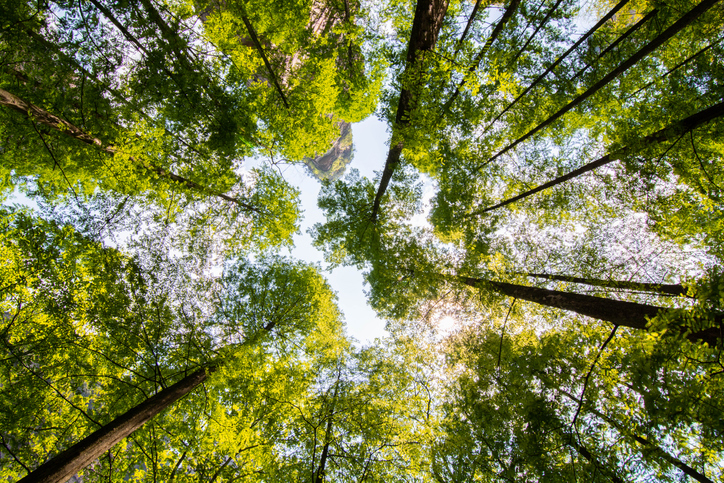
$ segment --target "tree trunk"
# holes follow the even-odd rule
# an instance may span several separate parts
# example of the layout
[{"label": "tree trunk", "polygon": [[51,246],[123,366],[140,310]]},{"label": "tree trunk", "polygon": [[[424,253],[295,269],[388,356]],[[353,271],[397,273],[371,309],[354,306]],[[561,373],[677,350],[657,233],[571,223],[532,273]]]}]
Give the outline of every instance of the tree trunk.
[{"label": "tree trunk", "polygon": [[[4,105],[28,117],[33,121],[41,124],[63,133],[68,136],[89,145],[95,146],[109,154],[113,155],[119,152],[116,147],[104,144],[101,140],[90,135],[74,125],[22,99],[7,91],[0,89],[0,105]],[[137,158],[131,157],[129,159],[145,169],[156,174],[160,177],[168,179],[204,193],[232,202],[247,210],[260,213],[259,209],[242,201],[237,198],[231,197],[178,175],[165,169],[143,161]]]},{"label": "tree trunk", "polygon": [[572,52],[576,49],[631,0],[622,0],[612,9],[588,31],[582,36],[565,52],[559,57],[541,74],[520,94],[499,114],[494,118],[484,131],[487,132],[492,126],[496,122],[518,102],[523,97],[546,77],[550,73]]},{"label": "tree trunk", "polygon": [[587,295],[551,290],[540,288],[465,277],[464,281],[467,285],[478,288],[490,288],[501,294],[547,306],[559,308],[598,319],[610,322],[614,324],[637,329],[645,329],[649,319],[655,317],[660,310],[666,310],[660,307]]},{"label": "tree trunk", "polygon": [[339,378],[335,387],[335,388],[327,422],[325,433],[325,444],[320,458],[320,462],[314,477],[314,483],[324,483],[325,470],[332,433],[334,410],[336,404],[339,384]]},{"label": "tree trunk", "polygon": [[195,372],[136,406],[107,424],[37,468],[17,483],[63,483],[109,450],[117,443],[127,437],[165,409],[189,393],[206,379],[217,367],[213,366]]},{"label": "tree trunk", "polygon": [[680,31],[692,23],[717,3],[720,0],[702,0],[698,5],[685,14],[681,18],[601,79],[583,93],[567,104],[527,133],[511,143],[473,170],[473,172],[477,172],[483,167],[509,151],[521,143],[551,124],[596,93],[609,83],[656,49]]},{"label": "tree trunk", "polygon": [[[557,291],[469,277],[456,277],[462,283],[475,288],[487,288],[504,295],[550,307],[555,307],[622,326],[646,331],[647,322],[659,313],[671,310],[661,307],[567,292]],[[724,324],[723,316],[719,315],[715,317],[716,326],[699,332],[690,334],[686,337],[693,341],[702,341],[714,346],[724,335],[721,329]],[[681,327],[682,331],[686,331],[686,327]]]},{"label": "tree trunk", "polygon": [[453,59],[456,57],[460,49],[461,48],[469,30],[476,16],[480,6],[482,0],[476,0],[475,4],[472,11],[465,28],[457,44],[456,49],[453,55]]},{"label": "tree trunk", "polygon": [[588,63],[570,79],[572,81],[581,76],[587,69],[591,67],[592,63],[597,61],[605,56],[608,52],[612,51],[615,47],[625,40],[630,36],[637,31],[658,13],[658,9],[654,9],[633,25],[623,34],[596,56],[596,58],[590,63]]},{"label": "tree trunk", "polygon": [[541,191],[560,184],[615,161],[619,160],[630,154],[647,146],[676,139],[683,134],[687,133],[708,122],[724,115],[724,102],[722,102],[690,116],[644,138],[638,143],[608,154],[569,173],[490,207],[474,211],[466,215],[465,218],[470,217],[488,212],[528,197]]},{"label": "tree trunk", "polygon": [[242,19],[255,47],[261,56],[273,83],[285,107],[289,110],[289,105],[272,67],[266,55],[254,29],[247,16],[243,14]]},{"label": "tree trunk", "polygon": [[514,66],[520,56],[525,50],[538,33],[542,27],[546,24],[558,7],[559,7],[563,0],[557,0],[557,1],[534,31],[528,38],[524,44],[514,57],[509,63],[508,66],[510,67]]},{"label": "tree trunk", "polygon": [[[410,72],[418,62],[418,53],[432,50],[436,43],[448,5],[449,0],[418,0],[407,50],[405,74]],[[404,145],[404,140],[394,141],[399,135],[399,130],[409,124],[410,113],[414,110],[412,89],[402,88],[400,94],[396,116],[392,131],[392,139],[393,139],[373,204],[371,215],[372,222],[376,222],[382,197],[400,160],[400,156]]]},{"label": "tree trunk", "polygon": [[678,284],[661,284],[599,279],[593,278],[584,278],[571,276],[547,274],[527,273],[523,273],[523,275],[536,278],[582,284],[600,287],[642,291],[660,294],[679,296],[687,296],[688,289],[682,285]]}]

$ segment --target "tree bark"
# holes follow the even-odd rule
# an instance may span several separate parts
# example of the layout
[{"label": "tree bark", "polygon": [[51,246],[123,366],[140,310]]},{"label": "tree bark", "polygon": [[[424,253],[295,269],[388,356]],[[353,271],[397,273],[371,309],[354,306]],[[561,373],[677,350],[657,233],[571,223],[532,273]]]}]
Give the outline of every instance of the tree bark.
[{"label": "tree bark", "polygon": [[466,215],[465,218],[485,213],[500,208],[549,188],[560,184],[615,161],[619,160],[642,148],[658,143],[674,140],[683,134],[687,133],[708,122],[724,115],[724,101],[690,116],[644,138],[635,145],[625,147],[617,151],[608,154],[569,173],[490,207],[474,211]]},{"label": "tree bark", "polygon": [[[112,145],[105,145],[101,140],[90,135],[74,125],[22,99],[7,91],[0,89],[0,104],[25,115],[33,121],[49,127],[83,143],[95,146],[109,154],[114,155],[120,151]],[[168,179],[204,193],[232,202],[243,208],[258,213],[262,213],[259,209],[242,201],[237,198],[231,197],[178,175],[165,169],[143,161],[134,157],[128,158],[145,169],[156,174],[160,177]]]},{"label": "tree bark", "polygon": [[[407,50],[405,74],[410,72],[418,62],[419,53],[433,50],[448,6],[449,0],[418,0]],[[400,157],[404,144],[404,140],[394,141],[399,135],[399,131],[408,125],[410,113],[414,110],[413,93],[411,89],[402,87],[395,119],[392,131],[393,142],[390,147],[384,168],[373,204],[371,215],[371,221],[376,223],[382,197],[386,190],[393,174],[400,161]]]},{"label": "tree bark", "polygon": [[688,289],[680,284],[661,284],[625,281],[599,279],[593,278],[586,278],[561,275],[530,273],[522,273],[529,277],[545,279],[555,281],[559,281],[582,284],[593,286],[609,288],[615,288],[642,291],[677,296],[687,296]]},{"label": "tree bark", "polygon": [[[558,308],[612,323],[616,325],[642,330],[646,330],[648,321],[661,312],[665,312],[671,309],[655,306],[567,292],[557,291],[469,277],[455,277],[464,284],[478,289],[487,288],[504,295],[550,307]],[[724,326],[724,319],[720,314],[715,317],[716,326],[699,332],[689,334],[687,338],[693,341],[699,341],[714,345],[724,337],[722,330]],[[687,327],[682,327],[681,332],[686,331]]]},{"label": "tree bark", "polygon": [[136,406],[45,463],[17,482],[20,483],[63,483],[113,447],[117,443],[127,437],[165,409],[189,393],[196,387],[207,379],[209,373],[213,372],[217,367],[213,366],[195,372]]},{"label": "tree bark", "polygon": [[698,5],[685,14],[672,25],[660,34],[584,92],[531,130],[511,143],[473,170],[473,173],[478,172],[483,167],[514,148],[557,120],[565,114],[586,100],[652,52],[680,31],[692,23],[717,3],[720,0],[702,0]]},{"label": "tree bark", "polygon": [[473,278],[463,277],[464,283],[470,286],[478,288],[490,288],[501,294],[547,306],[559,308],[619,325],[637,329],[645,329],[649,318],[655,317],[659,311],[664,309],[659,307],[586,295],[552,290]]}]

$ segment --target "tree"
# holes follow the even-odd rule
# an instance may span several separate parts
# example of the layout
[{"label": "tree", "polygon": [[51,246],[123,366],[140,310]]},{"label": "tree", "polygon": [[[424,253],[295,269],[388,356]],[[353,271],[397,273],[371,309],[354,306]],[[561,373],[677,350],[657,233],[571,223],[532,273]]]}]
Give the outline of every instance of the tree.
[{"label": "tree", "polygon": [[434,49],[447,10],[448,2],[437,0],[421,0],[416,4],[415,13],[406,54],[405,70],[402,75],[403,81],[413,83],[409,87],[403,85],[400,93],[393,125],[393,139],[390,144],[390,148],[371,209],[371,219],[374,224],[377,220],[378,214],[383,196],[400,160],[401,153],[404,146],[404,130],[409,126],[413,111],[416,107],[415,97],[419,96],[418,91],[423,88],[421,80],[425,70],[425,53]]},{"label": "tree", "polygon": [[[59,1],[54,9],[41,8],[35,12],[22,2],[10,2],[15,17],[29,20],[10,23],[3,37],[9,55],[3,61],[12,67],[3,72],[3,87],[25,101],[14,108],[26,114],[28,105],[65,120],[66,133],[86,133],[95,140],[103,139],[101,148],[114,160],[47,135],[46,123],[22,122],[12,115],[4,121],[15,127],[3,156],[11,168],[9,179],[37,186],[33,194],[49,197],[70,192],[79,203],[99,186],[166,206],[169,212],[180,212],[199,202],[199,191],[239,204],[242,192],[247,196],[254,182],[271,181],[260,193],[274,191],[273,197],[254,207],[259,215],[270,215],[268,222],[253,221],[257,234],[276,235],[265,242],[271,245],[287,242],[295,228],[294,191],[279,177],[271,172],[240,175],[241,157],[264,149],[268,155],[297,160],[327,146],[341,119],[360,120],[373,110],[379,83],[374,66],[366,76],[364,56],[356,55],[354,15],[347,5],[345,19],[347,32],[341,36],[329,28],[340,21],[338,9],[332,16],[333,24],[313,31],[314,40],[305,34],[308,19],[297,19],[287,32],[298,39],[297,59],[306,58],[290,96],[292,111],[281,113],[270,106],[268,87],[254,81],[258,72],[233,61],[222,48],[219,62],[199,53],[200,46],[214,40],[213,31],[237,13],[226,7],[217,13],[226,17],[220,25],[209,17],[216,7],[192,12],[185,6],[167,7],[151,2],[129,5],[109,5],[97,0],[81,7]],[[190,26],[198,13],[207,22],[209,35],[201,39]],[[208,224],[230,223],[212,212],[230,209],[224,206],[204,215]],[[45,27],[43,19],[57,15],[64,17],[54,32]],[[262,37],[280,26],[267,20],[259,32]],[[128,162],[150,169],[153,177],[129,167]],[[235,225],[229,239],[243,239]],[[327,47],[331,38],[339,45],[330,51]],[[146,29],[147,23],[158,27],[157,34]],[[331,105],[329,89],[337,89]],[[234,48],[233,37],[224,43]],[[229,218],[246,217],[243,211]],[[335,63],[347,66],[336,70]],[[78,41],[77,31],[85,32]]]},{"label": "tree", "polygon": [[[713,459],[704,463],[696,457],[683,461],[672,454],[690,454],[689,446],[702,443],[698,437],[687,441],[685,434],[694,434],[701,423],[687,417],[679,420],[680,430],[666,449],[652,447],[659,435],[672,434],[650,422],[655,410],[648,402],[644,408],[626,384],[637,373],[652,370],[652,362],[663,373],[683,362],[670,352],[672,346],[666,343],[658,351],[642,340],[604,339],[605,333],[594,331],[553,331],[539,338],[529,331],[499,333],[493,328],[467,330],[451,343],[450,353],[461,374],[445,407],[447,434],[435,451],[436,468],[443,478],[451,472],[463,473],[465,466],[454,468],[445,462],[465,458],[486,481],[506,481],[522,473],[531,478],[554,481],[561,477],[599,481],[624,481],[654,474],[663,481],[678,481],[680,470],[700,481],[711,481],[702,471],[707,465],[713,474],[722,471]],[[631,421],[640,419],[649,422],[647,437],[630,437]],[[590,348],[588,356],[580,352],[561,352],[561,348],[572,343]],[[657,352],[668,352],[668,361],[661,359],[650,357]],[[667,390],[686,392],[686,386],[667,386]],[[646,453],[642,459],[626,460],[627,455]],[[629,362],[648,360],[645,368]],[[642,449],[640,441],[648,441],[648,448]],[[709,397],[708,388],[700,396]],[[632,416],[628,423],[622,423],[628,416]]]},{"label": "tree", "polygon": [[[233,264],[211,293],[198,284],[196,299],[174,301],[173,292],[154,287],[160,280],[135,268],[128,279],[107,277],[124,272],[91,261],[105,259],[123,261],[123,256],[103,248],[72,232],[17,214],[17,222],[6,227],[3,248],[10,256],[4,269],[7,281],[17,281],[3,290],[3,304],[8,320],[3,329],[5,360],[2,376],[16,387],[21,383],[33,410],[16,422],[6,421],[3,443],[15,462],[7,467],[8,476],[30,470],[48,442],[63,452],[27,476],[28,481],[59,481],[83,468],[194,389],[221,364],[234,368],[238,357],[274,364],[275,359],[283,359],[278,369],[287,370],[302,359],[333,357],[343,340],[332,292],[314,268],[274,258]],[[3,417],[11,418],[13,401],[18,401],[5,383]],[[205,322],[202,317],[204,305],[212,301],[215,313]],[[107,471],[133,471],[133,466],[112,465],[109,457]],[[138,461],[133,444],[121,450],[128,453],[128,462]],[[36,283],[52,288],[37,293]],[[173,385],[169,382],[191,372]],[[200,296],[206,292],[210,298],[205,302]],[[225,405],[222,394],[216,404]],[[221,378],[229,369],[217,371]]]},{"label": "tree", "polygon": [[200,369],[161,391],[125,413],[113,419],[113,421],[99,429],[34,470],[18,482],[26,483],[35,482],[60,483],[66,481],[111,449],[119,442],[126,438],[148,421],[191,391],[205,380],[214,367]]},{"label": "tree", "polygon": [[[593,27],[581,29],[585,5],[577,0],[496,3],[435,1],[370,3],[351,0],[162,2],[158,0],[31,3],[5,0],[0,29],[0,198],[13,200],[16,188],[35,198],[41,217],[16,209],[0,210],[0,479],[33,479],[49,465],[68,476],[79,470],[82,480],[225,481],[643,481],[716,480],[722,473],[721,363],[724,232],[722,221],[722,90],[721,1],[592,2]],[[328,218],[311,232],[331,266],[347,264],[365,271],[370,304],[387,322],[392,336],[361,347],[346,339],[340,310],[320,268],[266,251],[290,243],[301,207],[278,167],[325,151],[343,123],[359,121],[375,110],[390,123],[391,137],[384,170],[372,181],[353,171],[344,181],[324,183],[318,202]],[[270,167],[248,170],[247,156],[266,157]],[[429,225],[422,221],[432,191]]]}]

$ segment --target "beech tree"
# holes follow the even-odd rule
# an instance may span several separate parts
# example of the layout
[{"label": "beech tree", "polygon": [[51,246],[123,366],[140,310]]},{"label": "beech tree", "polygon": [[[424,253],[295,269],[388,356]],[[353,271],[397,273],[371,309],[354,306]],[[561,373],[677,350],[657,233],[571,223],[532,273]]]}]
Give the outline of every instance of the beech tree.
[{"label": "beech tree", "polygon": [[[724,8],[718,0],[582,2],[575,0],[366,2],[351,0],[165,2],[160,0],[33,3],[5,0],[0,30],[0,199],[15,204],[19,191],[34,199],[37,211],[0,207],[0,477],[10,481],[62,481],[76,474],[85,481],[551,481],[715,481],[722,477],[721,359],[723,329],[722,124]],[[363,271],[369,303],[386,322],[391,336],[360,344],[345,337],[343,317],[320,266],[283,257],[273,251],[291,245],[301,210],[297,191],[285,180],[283,166],[326,151],[340,130],[374,113],[388,123],[390,139],[385,164],[373,180],[353,171],[342,181],[324,183],[317,201],[325,216],[310,231],[329,266],[348,265]]]}]

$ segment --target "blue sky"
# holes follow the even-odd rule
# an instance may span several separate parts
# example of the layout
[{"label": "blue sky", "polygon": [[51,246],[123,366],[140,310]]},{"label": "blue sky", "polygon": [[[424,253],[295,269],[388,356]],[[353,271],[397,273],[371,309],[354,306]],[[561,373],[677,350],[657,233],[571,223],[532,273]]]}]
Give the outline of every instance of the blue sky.
[{"label": "blue sky", "polygon": [[[367,305],[364,293],[362,273],[351,267],[340,267],[325,273],[332,287],[338,293],[340,309],[344,312],[348,328],[348,334],[363,344],[371,342],[376,338],[386,335],[385,322],[377,318],[375,312]],[[319,262],[323,268],[328,265],[324,262],[322,253],[311,245],[311,237],[306,231],[316,223],[324,221],[323,212],[316,206],[321,183],[307,173],[303,165],[290,165],[282,169],[283,177],[301,190],[301,204],[304,211],[304,218],[301,223],[302,233],[294,237],[295,247],[290,253],[296,258],[310,262]],[[360,171],[361,175],[370,179],[375,178],[375,171],[382,171],[387,154],[389,134],[386,124],[373,116],[364,121],[353,125],[354,157],[347,169],[354,168]]]}]

